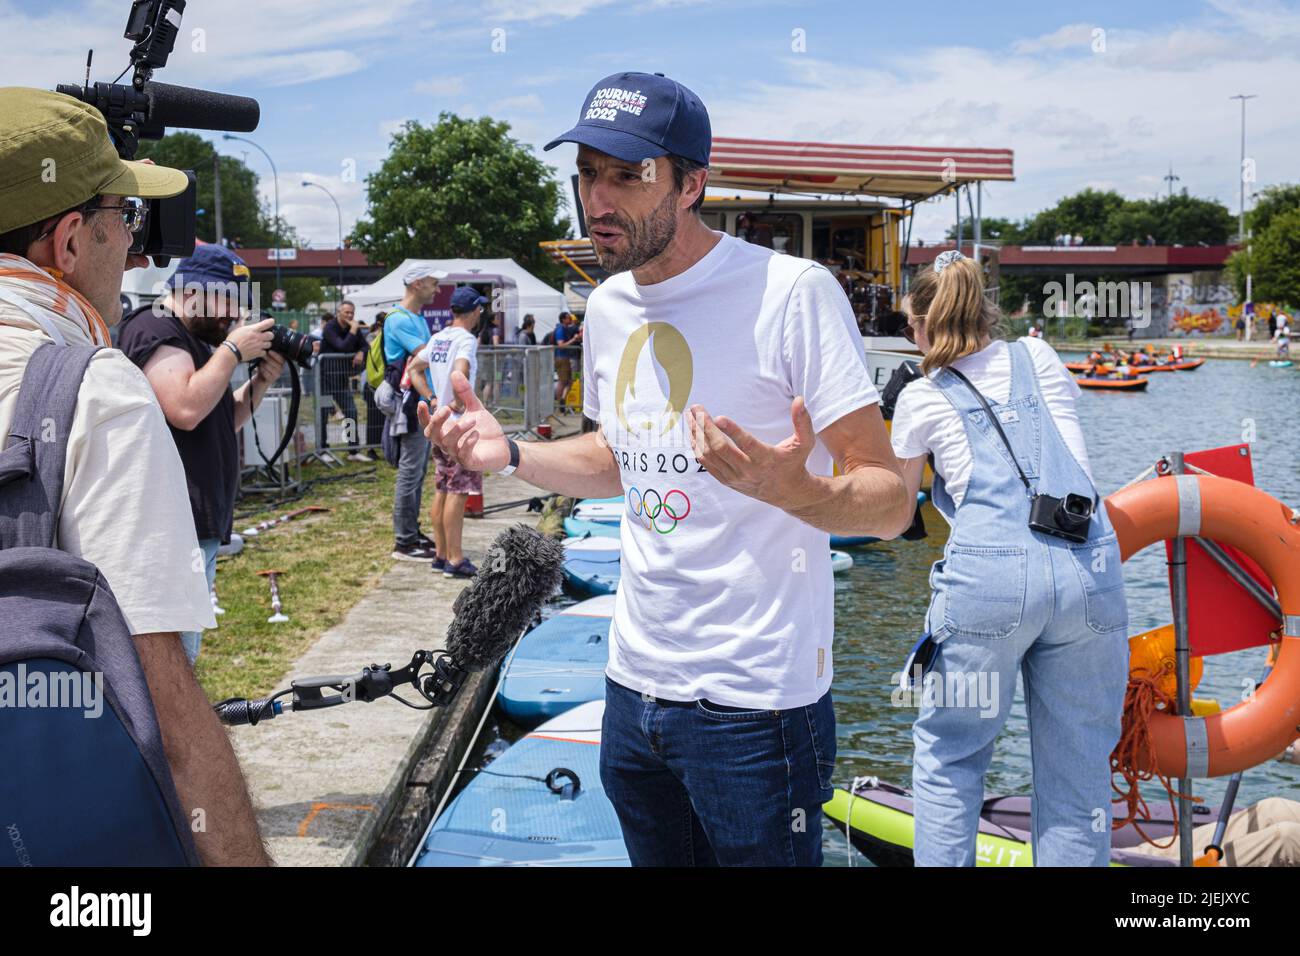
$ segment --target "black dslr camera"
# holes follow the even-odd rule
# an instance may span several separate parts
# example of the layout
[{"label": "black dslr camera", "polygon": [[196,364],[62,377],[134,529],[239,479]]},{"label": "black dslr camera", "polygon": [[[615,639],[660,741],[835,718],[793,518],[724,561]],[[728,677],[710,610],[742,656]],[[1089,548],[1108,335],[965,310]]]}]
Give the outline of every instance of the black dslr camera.
[{"label": "black dslr camera", "polygon": [[[254,99],[152,82],[153,70],[165,66],[176,39],[187,0],[133,0],[124,37],[135,44],[129,57],[134,70],[130,86],[90,81],[91,50],[83,86],[59,84],[56,91],[95,107],[104,117],[117,150],[122,159],[133,160],[141,139],[161,139],[167,126],[240,132],[256,130],[261,109]],[[165,266],[170,257],[190,256],[195,246],[196,181],[193,171],[187,170],[191,184],[185,192],[170,199],[149,199],[147,227],[138,234],[130,253],[152,256],[157,266]]]},{"label": "black dslr camera", "polygon": [[1087,542],[1089,525],[1093,512],[1093,500],[1086,496],[1070,493],[1063,499],[1044,494],[1036,494],[1031,497],[1029,523],[1030,529],[1079,543]]},{"label": "black dslr camera", "polygon": [[312,339],[308,336],[277,324],[271,328],[272,338],[271,350],[280,354],[304,368],[312,368],[315,358]]}]

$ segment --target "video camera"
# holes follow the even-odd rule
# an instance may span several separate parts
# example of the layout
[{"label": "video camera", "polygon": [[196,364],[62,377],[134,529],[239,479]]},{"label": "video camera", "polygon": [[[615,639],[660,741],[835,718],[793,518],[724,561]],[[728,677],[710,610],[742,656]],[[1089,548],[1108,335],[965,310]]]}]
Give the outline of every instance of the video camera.
[{"label": "video camera", "polygon": [[[130,85],[89,81],[93,49],[88,56],[84,85],[59,84],[55,90],[94,107],[104,116],[117,151],[123,159],[133,160],[141,139],[161,139],[168,126],[249,133],[257,128],[261,107],[254,99],[153,82],[152,73],[166,64],[177,37],[186,0],[133,0],[124,37],[134,43],[130,56],[133,73]],[[165,266],[171,257],[189,256],[195,246],[196,180],[193,170],[186,170],[191,183],[185,192],[170,199],[149,199],[147,229],[138,234],[130,253],[154,257],[155,265]]]}]

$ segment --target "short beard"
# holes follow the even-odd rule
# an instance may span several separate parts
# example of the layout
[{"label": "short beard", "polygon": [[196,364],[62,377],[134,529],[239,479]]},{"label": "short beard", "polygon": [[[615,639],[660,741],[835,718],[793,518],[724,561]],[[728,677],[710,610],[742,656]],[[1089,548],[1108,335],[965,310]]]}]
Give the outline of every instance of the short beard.
[{"label": "short beard", "polygon": [[222,324],[228,320],[212,318],[205,316],[192,316],[183,320],[192,334],[201,341],[214,346],[220,346],[228,334],[228,330]]},{"label": "short beard", "polygon": [[593,243],[598,261],[602,269],[611,274],[635,269],[659,256],[674,239],[677,226],[676,201],[681,193],[674,189],[642,221],[634,222],[615,216],[604,217],[598,222],[589,221],[587,225],[611,225],[623,231],[627,244],[627,251],[621,255],[610,251],[601,251],[599,246]]},{"label": "short beard", "polygon": [[228,335],[229,328],[222,325],[230,320],[216,318],[206,314],[206,302],[192,303],[190,308],[197,310],[197,314],[185,314],[187,310],[181,302],[175,302],[173,312],[191,334],[200,340],[215,347],[221,345]]}]

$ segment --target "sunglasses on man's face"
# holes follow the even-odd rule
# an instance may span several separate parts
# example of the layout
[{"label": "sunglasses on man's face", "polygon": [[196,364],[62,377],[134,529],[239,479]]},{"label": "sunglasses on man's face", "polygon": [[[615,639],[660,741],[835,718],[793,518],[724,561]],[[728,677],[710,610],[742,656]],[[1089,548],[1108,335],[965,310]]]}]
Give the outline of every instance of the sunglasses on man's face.
[{"label": "sunglasses on man's face", "polygon": [[132,234],[137,234],[142,230],[147,218],[148,206],[143,200],[132,197],[123,199],[122,204],[108,205],[96,205],[83,208],[83,215],[88,215],[101,211],[116,212],[121,218],[123,223]]},{"label": "sunglasses on man's face", "polygon": [[[85,217],[101,211],[115,212],[120,216],[124,225],[134,236],[141,232],[147,220],[148,206],[145,201],[133,197],[124,199],[121,204],[107,205],[89,205],[81,207],[78,211]],[[39,242],[53,234],[64,217],[58,217],[35,241]]]}]

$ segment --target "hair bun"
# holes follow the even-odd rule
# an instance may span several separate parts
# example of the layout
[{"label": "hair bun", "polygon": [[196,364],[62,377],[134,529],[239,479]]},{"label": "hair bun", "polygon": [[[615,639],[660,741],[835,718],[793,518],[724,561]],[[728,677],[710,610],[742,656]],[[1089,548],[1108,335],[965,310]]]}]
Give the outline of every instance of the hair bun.
[{"label": "hair bun", "polygon": [[949,265],[956,261],[967,258],[957,249],[945,251],[939,254],[934,261],[933,268],[936,273],[940,273]]}]

